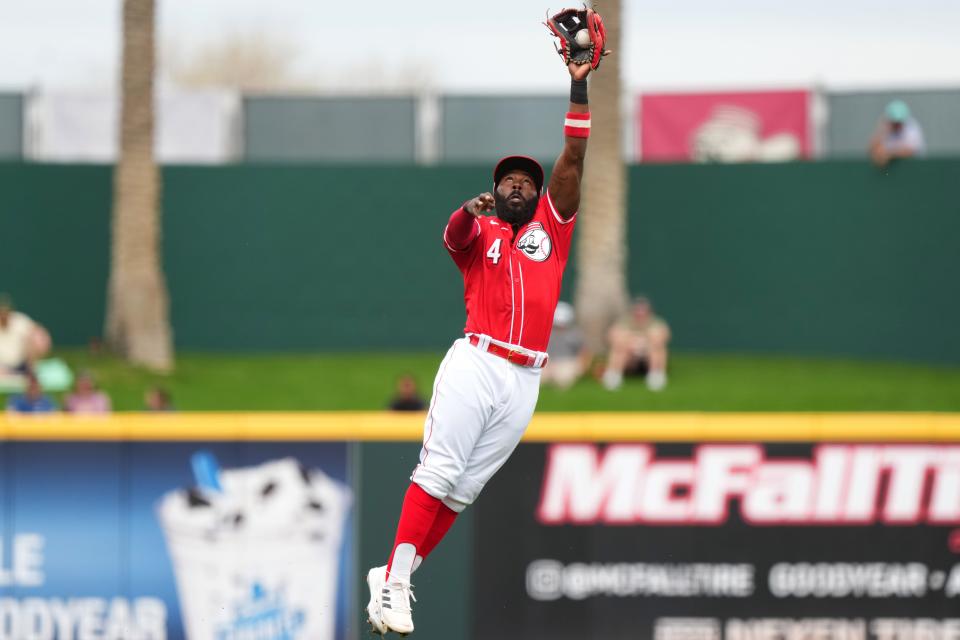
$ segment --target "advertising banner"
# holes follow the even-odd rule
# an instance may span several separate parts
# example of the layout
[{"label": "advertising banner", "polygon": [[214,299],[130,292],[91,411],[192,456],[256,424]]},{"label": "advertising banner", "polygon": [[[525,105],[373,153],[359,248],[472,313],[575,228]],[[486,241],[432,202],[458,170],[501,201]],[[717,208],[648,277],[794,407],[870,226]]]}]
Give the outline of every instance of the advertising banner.
[{"label": "advertising banner", "polygon": [[733,93],[641,94],[637,111],[639,115],[637,149],[642,162],[726,162],[785,161],[811,157],[810,95],[809,91],[764,91]]},{"label": "advertising banner", "polygon": [[346,639],[354,572],[352,560],[352,495],[349,483],[347,444],[340,442],[128,442],[8,441],[0,444],[2,517],[0,529],[0,640],[341,640]]},{"label": "advertising banner", "polygon": [[960,445],[905,443],[712,443],[522,444],[489,485],[476,506],[475,638],[578,640],[585,638],[626,638],[660,640],[953,640],[960,638]]}]

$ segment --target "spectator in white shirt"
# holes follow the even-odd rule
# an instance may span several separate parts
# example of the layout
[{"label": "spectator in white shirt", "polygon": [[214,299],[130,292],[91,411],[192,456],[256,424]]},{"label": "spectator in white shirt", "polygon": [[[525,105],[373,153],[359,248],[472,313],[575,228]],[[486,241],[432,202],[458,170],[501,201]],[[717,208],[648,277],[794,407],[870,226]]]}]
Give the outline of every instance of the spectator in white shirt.
[{"label": "spectator in white shirt", "polygon": [[50,336],[44,328],[22,313],[15,310],[10,295],[0,293],[0,376],[25,374],[31,370],[35,361],[49,351],[51,344]]},{"label": "spectator in white shirt", "polygon": [[893,159],[921,156],[925,154],[925,142],[923,132],[918,122],[912,117],[911,112],[907,104],[900,100],[894,100],[887,105],[884,116],[879,123],[870,141],[870,155],[874,163],[881,168],[887,166]]}]

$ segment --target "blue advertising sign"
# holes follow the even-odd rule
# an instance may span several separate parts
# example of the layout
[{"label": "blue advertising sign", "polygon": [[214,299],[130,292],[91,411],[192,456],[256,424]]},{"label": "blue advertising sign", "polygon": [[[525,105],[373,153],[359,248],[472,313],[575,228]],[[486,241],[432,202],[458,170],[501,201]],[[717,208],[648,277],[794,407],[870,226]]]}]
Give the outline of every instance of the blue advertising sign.
[{"label": "blue advertising sign", "polygon": [[283,442],[24,442],[0,444],[0,640],[346,640],[354,569],[352,559],[353,522],[347,443]]}]

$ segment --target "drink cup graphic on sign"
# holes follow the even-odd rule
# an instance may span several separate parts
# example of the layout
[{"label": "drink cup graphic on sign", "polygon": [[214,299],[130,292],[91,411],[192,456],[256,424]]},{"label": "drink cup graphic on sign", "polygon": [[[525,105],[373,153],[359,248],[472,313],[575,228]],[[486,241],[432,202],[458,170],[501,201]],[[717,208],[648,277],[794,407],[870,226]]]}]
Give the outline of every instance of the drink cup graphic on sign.
[{"label": "drink cup graphic on sign", "polygon": [[351,500],[350,489],[316,469],[306,470],[292,457],[250,467],[221,470],[212,454],[200,451],[191,459],[197,486],[169,492],[160,499],[157,509],[173,565],[187,640],[333,640],[335,633],[336,590],[339,568],[339,553]]}]

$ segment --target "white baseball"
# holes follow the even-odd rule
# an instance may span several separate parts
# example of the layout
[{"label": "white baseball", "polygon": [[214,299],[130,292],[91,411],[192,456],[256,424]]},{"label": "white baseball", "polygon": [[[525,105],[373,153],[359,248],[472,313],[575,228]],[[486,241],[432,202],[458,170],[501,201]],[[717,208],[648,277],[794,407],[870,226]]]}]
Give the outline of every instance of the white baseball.
[{"label": "white baseball", "polygon": [[589,45],[591,41],[588,29],[584,28],[576,32],[575,36],[575,40],[578,45],[582,47],[585,47]]}]

